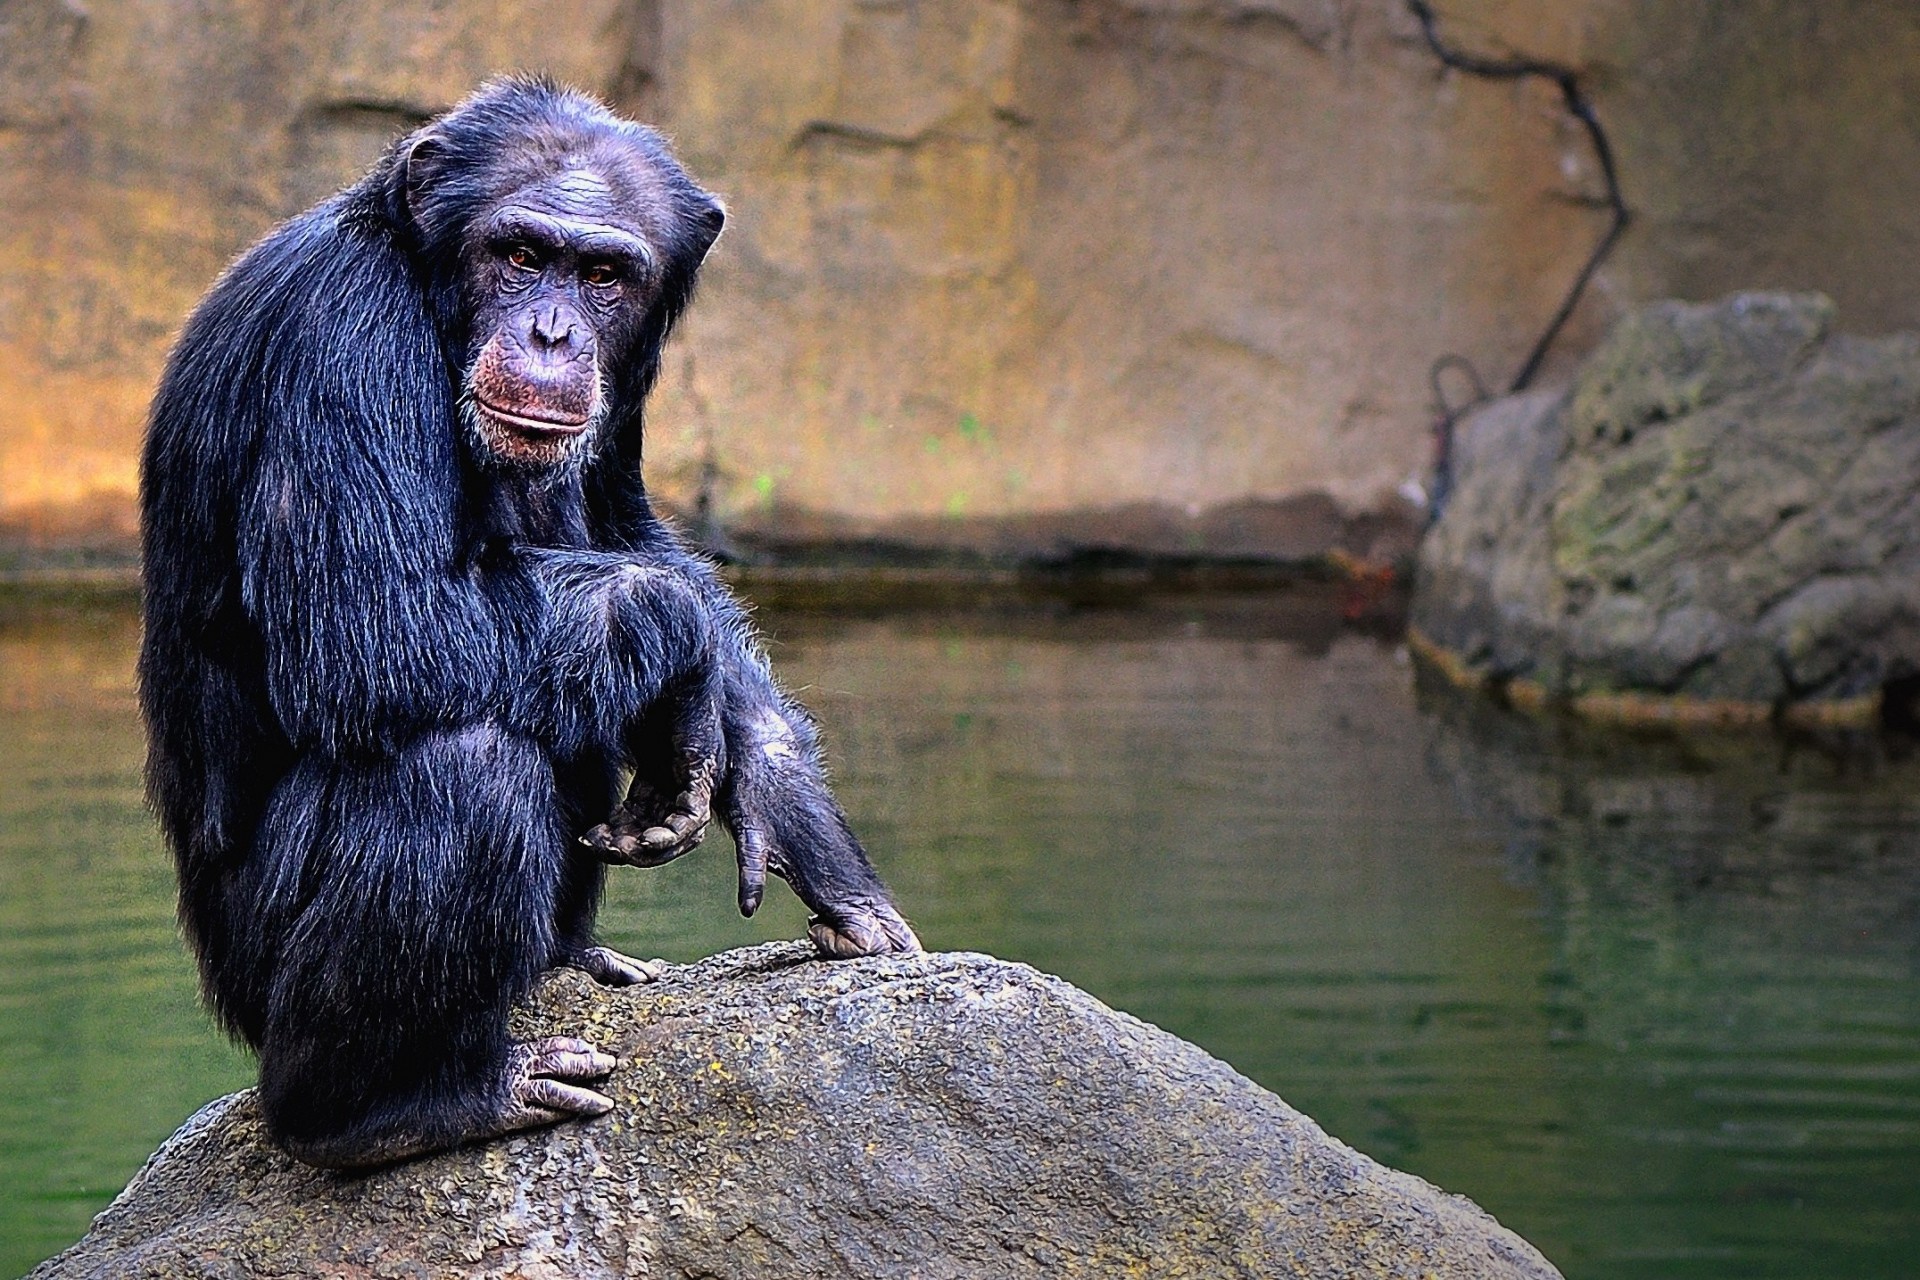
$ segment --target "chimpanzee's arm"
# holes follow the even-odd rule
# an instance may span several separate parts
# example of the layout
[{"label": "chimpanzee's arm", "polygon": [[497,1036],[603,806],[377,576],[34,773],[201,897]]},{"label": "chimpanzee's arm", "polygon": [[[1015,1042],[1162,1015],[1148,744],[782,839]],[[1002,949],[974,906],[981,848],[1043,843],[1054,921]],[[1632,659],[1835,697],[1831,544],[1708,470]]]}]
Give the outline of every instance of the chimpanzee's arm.
[{"label": "chimpanzee's arm", "polygon": [[589,749],[635,770],[636,786],[646,791],[648,822],[630,830],[595,829],[584,840],[607,861],[654,867],[690,851],[699,844],[709,821],[714,790],[725,768],[721,712],[723,693],[715,626],[703,592],[676,565],[653,564],[650,558],[596,551],[523,549],[517,559],[543,598],[539,633],[525,639],[526,657],[514,701],[514,721],[551,745],[562,759],[576,759]]},{"label": "chimpanzee's arm", "polygon": [[720,810],[738,848],[741,910],[750,915],[760,902],[767,870],[784,878],[814,914],[808,931],[824,954],[840,957],[919,949],[919,942],[896,908],[828,787],[816,728],[810,716],[779,689],[750,633],[741,633],[726,661],[724,722],[732,764],[721,789]]},{"label": "chimpanzee's arm", "polygon": [[[710,561],[687,549],[669,525],[649,518],[635,552],[651,564],[674,567],[700,596],[713,623],[722,705],[725,767],[715,796],[721,819],[735,839],[739,863],[739,907],[751,916],[762,901],[767,871],[785,879],[814,915],[809,932],[823,954],[840,957],[919,949],[919,942],[896,908],[827,784],[818,733],[811,716],[778,686],[743,606],[720,580]],[[644,763],[636,773],[635,791],[601,837],[657,822],[662,785]]]}]

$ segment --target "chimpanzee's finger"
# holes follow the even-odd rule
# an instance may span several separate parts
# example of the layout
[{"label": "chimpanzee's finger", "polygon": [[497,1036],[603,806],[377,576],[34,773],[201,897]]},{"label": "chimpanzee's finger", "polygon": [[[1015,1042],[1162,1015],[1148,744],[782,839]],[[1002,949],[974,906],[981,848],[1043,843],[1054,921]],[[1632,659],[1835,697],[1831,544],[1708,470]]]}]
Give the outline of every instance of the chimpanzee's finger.
[{"label": "chimpanzee's finger", "polygon": [[844,904],[834,911],[817,914],[809,920],[809,934],[822,955],[831,959],[845,959],[894,952],[917,952],[923,948],[911,928],[892,905],[880,900]]},{"label": "chimpanzee's finger", "polygon": [[594,828],[579,838],[579,843],[607,862],[646,868],[658,867],[690,852],[699,845],[704,836],[704,826],[694,829],[691,835],[649,843],[643,839],[648,833],[666,829],[650,828],[647,832],[615,831],[603,824]]},{"label": "chimpanzee's finger", "polygon": [[660,862],[670,860],[669,853],[674,857],[690,852],[705,838],[705,824],[689,828],[684,834],[664,825],[650,828],[639,837],[641,856]]},{"label": "chimpanzee's finger", "polygon": [[568,1080],[587,1080],[604,1078],[618,1066],[618,1060],[586,1041],[571,1037],[548,1037],[523,1043],[517,1056],[524,1064],[524,1072],[530,1077],[548,1076]]},{"label": "chimpanzee's finger", "polygon": [[610,860],[621,860],[626,852],[621,847],[623,843],[631,843],[631,836],[623,837],[615,832],[611,824],[603,823],[595,826],[579,837],[579,843]]},{"label": "chimpanzee's finger", "polygon": [[641,845],[653,850],[664,850],[701,835],[710,819],[706,811],[697,812],[683,808],[670,813],[658,823],[644,830],[639,837]]},{"label": "chimpanzee's finger", "polygon": [[756,826],[743,825],[736,832],[739,872],[738,906],[743,916],[752,917],[763,900],[769,857],[769,841],[763,829]]},{"label": "chimpanzee's finger", "polygon": [[612,1099],[594,1090],[564,1083],[551,1077],[530,1078],[516,1087],[516,1100],[525,1106],[541,1108],[565,1116],[597,1117],[612,1111],[616,1105]]}]

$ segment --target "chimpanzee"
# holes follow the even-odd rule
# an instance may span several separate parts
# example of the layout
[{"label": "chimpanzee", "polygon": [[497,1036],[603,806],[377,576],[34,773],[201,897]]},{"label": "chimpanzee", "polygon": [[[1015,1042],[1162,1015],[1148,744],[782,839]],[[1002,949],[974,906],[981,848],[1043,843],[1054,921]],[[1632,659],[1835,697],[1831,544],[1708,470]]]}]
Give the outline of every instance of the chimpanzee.
[{"label": "chimpanzee", "polygon": [[498,80],[393,146],[364,180],[272,232],[223,274],[185,326],[152,405],[142,482],[146,630],[139,668],[151,797],[178,862],[182,919],[215,1012],[261,1059],[261,1097],[271,1131],[294,1156],[323,1167],[360,1167],[611,1108],[592,1087],[615,1063],[577,1038],[512,1043],[506,1013],[546,968],[571,964],[612,985],[646,980],[649,968],[592,941],[605,863],[655,866],[692,849],[716,812],[738,845],[739,908],[754,912],[770,869],[809,906],[818,950],[841,958],[918,947],[827,788],[812,721],[777,688],[739,603],[651,507],[641,479],[642,407],[724,212],[674,161],[660,135],[550,81]]}]

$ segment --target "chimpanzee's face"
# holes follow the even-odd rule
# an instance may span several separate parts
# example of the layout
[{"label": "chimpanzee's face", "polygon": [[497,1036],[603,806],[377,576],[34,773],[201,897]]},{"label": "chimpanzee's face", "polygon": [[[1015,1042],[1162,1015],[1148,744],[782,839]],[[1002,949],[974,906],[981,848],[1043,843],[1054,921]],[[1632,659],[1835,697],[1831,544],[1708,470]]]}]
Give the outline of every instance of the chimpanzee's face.
[{"label": "chimpanzee's face", "polygon": [[662,227],[649,225],[652,202],[624,195],[595,168],[582,163],[529,183],[498,201],[469,227],[464,267],[473,351],[462,389],[463,412],[481,447],[501,462],[547,469],[581,456],[605,417],[611,392],[610,375],[630,354],[661,286],[662,258],[672,243]]}]

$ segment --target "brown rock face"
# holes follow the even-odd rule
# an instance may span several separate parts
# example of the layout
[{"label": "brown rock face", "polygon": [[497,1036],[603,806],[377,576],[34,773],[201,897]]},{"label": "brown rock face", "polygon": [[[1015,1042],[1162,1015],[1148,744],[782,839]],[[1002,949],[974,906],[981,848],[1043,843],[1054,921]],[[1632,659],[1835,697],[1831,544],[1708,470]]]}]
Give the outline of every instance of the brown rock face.
[{"label": "brown rock face", "polygon": [[607,1088],[620,1104],[614,1114],[350,1179],[306,1169],[265,1145],[251,1092],[226,1097],[197,1113],[156,1155],[80,1244],[32,1273],[34,1280],[77,1277],[630,1277],[699,1275],[724,1280],[1146,1276],[1547,1280],[1558,1275],[1532,1248],[1466,1201],[1371,1162],[1203,1052],[1026,967],[958,953],[823,964],[802,944],[774,944],[719,955],[648,986],[612,993],[569,971],[548,980],[520,1030],[587,1034],[625,1060]]},{"label": "brown rock face", "polygon": [[[1441,75],[1399,0],[778,0],[570,0],[566,3],[9,0],[0,10],[0,550],[126,547],[142,411],[172,332],[223,263],[270,226],[354,177],[389,139],[503,69],[546,69],[667,127],[696,175],[728,197],[733,215],[693,318],[667,366],[649,462],[655,484],[682,510],[701,502],[745,542],[829,538],[1029,553],[1096,546],[1287,558],[1337,545],[1362,553],[1406,547],[1409,518],[1394,490],[1425,465],[1426,368],[1440,351],[1466,351],[1498,382],[1525,351],[1599,230],[1590,160],[1549,90]],[[1660,0],[1459,0],[1440,6],[1448,38],[1481,51],[1515,48],[1586,70],[1640,219],[1566,339],[1576,353],[1623,303],[1757,285],[1819,287],[1872,329],[1914,323],[1920,264],[1902,238],[1920,194],[1920,124],[1904,106],[1920,11],[1900,0],[1779,0],[1731,9]]]}]

